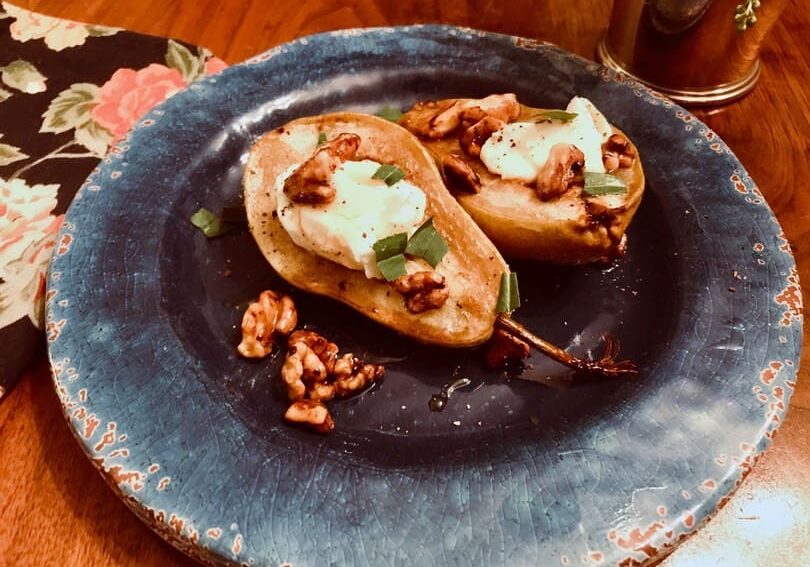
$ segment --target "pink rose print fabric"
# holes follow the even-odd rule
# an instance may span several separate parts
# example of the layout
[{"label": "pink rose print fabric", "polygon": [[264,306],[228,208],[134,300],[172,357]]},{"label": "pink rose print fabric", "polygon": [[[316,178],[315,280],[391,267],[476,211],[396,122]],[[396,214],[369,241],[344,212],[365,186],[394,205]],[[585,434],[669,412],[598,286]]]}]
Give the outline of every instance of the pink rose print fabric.
[{"label": "pink rose print fabric", "polygon": [[59,19],[29,11],[0,1],[0,400],[10,389],[31,359],[41,350],[46,323],[43,318],[47,269],[64,213],[78,188],[108,150],[149,110],[200,77],[221,71],[227,65],[207,50],[171,40]]},{"label": "pink rose print fabric", "polygon": [[112,76],[98,91],[98,102],[92,109],[91,116],[94,121],[112,133],[117,140],[121,137],[152,107],[186,86],[186,82],[178,71],[159,64],[153,63],[143,69],[136,71],[132,69],[119,69]]}]

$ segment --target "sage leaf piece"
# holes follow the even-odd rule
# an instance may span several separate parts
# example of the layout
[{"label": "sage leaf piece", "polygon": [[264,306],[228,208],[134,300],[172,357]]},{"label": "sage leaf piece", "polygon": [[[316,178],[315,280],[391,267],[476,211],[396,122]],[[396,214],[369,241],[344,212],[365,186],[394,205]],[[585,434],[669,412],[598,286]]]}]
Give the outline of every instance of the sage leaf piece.
[{"label": "sage leaf piece", "polygon": [[422,258],[435,268],[444,256],[449,250],[447,243],[442,236],[435,228],[433,224],[433,218],[431,217],[420,226],[414,233],[409,240],[404,253],[414,256]]},{"label": "sage leaf piece", "polygon": [[393,107],[385,106],[376,113],[376,116],[388,120],[392,122],[398,122],[403,113],[400,109]]},{"label": "sage leaf piece", "polygon": [[228,231],[228,227],[224,225],[219,217],[214,213],[205,207],[201,208],[190,217],[190,222],[196,227],[201,230],[206,237],[211,238],[221,235]]},{"label": "sage leaf piece", "polygon": [[625,182],[620,178],[612,174],[584,171],[584,192],[591,196],[614,195],[627,193],[627,188]]},{"label": "sage leaf piece", "polygon": [[560,120],[560,121],[567,122],[572,120],[578,116],[578,114],[560,110],[548,110],[537,113],[533,118],[537,121]]},{"label": "sage leaf piece", "polygon": [[499,295],[496,306],[496,312],[509,314],[520,306],[520,300],[517,273],[511,272],[504,272],[501,277]]},{"label": "sage leaf piece", "polygon": [[394,165],[388,164],[382,164],[375,172],[371,178],[374,179],[382,180],[389,186],[391,186],[405,178],[405,173],[401,169]]},{"label": "sage leaf piece", "polygon": [[376,260],[378,263],[391,257],[405,252],[407,241],[407,233],[402,232],[381,239],[376,242],[372,246],[376,254]]},{"label": "sage leaf piece", "polygon": [[388,281],[393,281],[406,274],[406,259],[404,255],[400,253],[389,257],[381,261],[377,261],[377,266],[384,278]]}]

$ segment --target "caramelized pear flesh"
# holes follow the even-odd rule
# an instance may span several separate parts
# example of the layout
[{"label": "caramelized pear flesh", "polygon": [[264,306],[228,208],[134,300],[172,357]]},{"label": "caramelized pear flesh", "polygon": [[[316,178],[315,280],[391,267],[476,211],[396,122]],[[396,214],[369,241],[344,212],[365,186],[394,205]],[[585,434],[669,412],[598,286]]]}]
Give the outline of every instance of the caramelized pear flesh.
[{"label": "caramelized pear flesh", "polygon": [[[501,275],[509,269],[497,249],[446,189],[433,158],[412,134],[394,123],[369,115],[344,112],[297,119],[266,134],[255,143],[249,154],[243,179],[245,203],[250,230],[265,257],[281,277],[300,290],[331,297],[350,306],[369,318],[421,342],[450,347],[468,347],[484,343],[493,333]],[[445,277],[449,298],[440,308],[412,314],[405,306],[402,296],[385,280],[366,277],[363,271],[351,269],[315,254],[295,244],[278,219],[275,185],[277,178],[294,165],[302,163],[311,156],[324,136],[331,138],[342,133],[356,134],[361,140],[357,156],[400,167],[409,182],[419,187],[427,197],[426,218],[432,217],[435,228],[446,240],[449,250],[434,269]]]},{"label": "caramelized pear flesh", "polygon": [[[470,191],[466,179],[444,167],[445,181],[461,205],[507,258],[516,258],[565,264],[607,263],[622,255],[626,241],[625,233],[641,201],[645,186],[644,175],[637,149],[630,143],[630,150],[635,156],[632,165],[609,172],[624,181],[628,191],[623,195],[587,196],[580,191],[568,191],[557,198],[540,200],[534,187],[518,180],[506,179],[490,172],[478,157],[465,150],[460,142],[466,125],[462,123],[438,135],[418,126],[426,105],[435,104],[439,108],[448,108],[447,101],[432,103],[419,103],[400,119],[401,124],[419,134],[420,139],[439,165],[450,159],[463,160],[477,180],[477,192]],[[520,105],[517,117],[508,122],[531,122],[547,110]],[[477,102],[471,99],[456,99],[469,106]],[[624,135],[613,126],[613,133]]]}]

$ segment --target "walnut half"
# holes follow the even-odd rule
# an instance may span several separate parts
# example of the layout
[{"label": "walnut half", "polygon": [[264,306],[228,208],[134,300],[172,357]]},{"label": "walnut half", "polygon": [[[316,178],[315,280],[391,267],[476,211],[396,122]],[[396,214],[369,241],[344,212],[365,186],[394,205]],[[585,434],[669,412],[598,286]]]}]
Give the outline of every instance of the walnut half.
[{"label": "walnut half", "polygon": [[560,143],[552,146],[547,160],[539,170],[536,185],[537,194],[542,201],[546,201],[560,197],[571,187],[575,185],[582,185],[585,160],[583,152],[571,144]]},{"label": "walnut half", "polygon": [[635,153],[628,139],[621,134],[613,133],[602,146],[603,158],[604,165],[607,171],[613,171],[622,168],[628,168],[633,165],[635,158]]},{"label": "walnut half", "polygon": [[272,351],[274,335],[278,334],[283,335],[289,334],[297,324],[297,311],[291,298],[277,293],[271,290],[266,290],[259,295],[258,301],[251,303],[244,313],[241,324],[242,340],[237,348],[241,355],[248,358],[263,358]]},{"label": "walnut half", "polygon": [[351,133],[341,133],[321,145],[312,156],[302,163],[285,181],[283,191],[294,203],[315,205],[331,203],[335,198],[336,192],[330,181],[332,174],[343,162],[352,158],[358,150],[361,140],[358,135]]},{"label": "walnut half", "polygon": [[284,415],[285,420],[293,423],[307,426],[319,433],[330,433],[334,428],[334,421],[328,409],[322,402],[309,399],[303,399],[295,402],[289,406]]},{"label": "walnut half", "polygon": [[361,391],[383,376],[385,368],[381,365],[368,364],[350,353],[338,357],[338,346],[312,330],[299,330],[291,334],[288,340],[288,352],[280,373],[281,378],[286,388],[288,397],[292,403],[285,414],[287,421],[307,425],[322,433],[327,433],[335,427],[324,403],[337,396],[346,397]]},{"label": "walnut half", "polygon": [[392,284],[395,289],[405,297],[405,305],[408,311],[415,314],[442,307],[449,297],[449,290],[447,289],[444,276],[435,271],[421,271],[410,274],[406,274],[396,279]]}]

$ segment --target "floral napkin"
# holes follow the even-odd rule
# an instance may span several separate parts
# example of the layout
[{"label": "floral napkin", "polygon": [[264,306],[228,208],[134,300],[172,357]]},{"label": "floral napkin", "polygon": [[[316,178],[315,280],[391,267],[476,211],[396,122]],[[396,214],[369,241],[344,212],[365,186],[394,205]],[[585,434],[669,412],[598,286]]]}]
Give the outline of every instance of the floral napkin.
[{"label": "floral napkin", "polygon": [[226,65],[207,50],[171,40],[100,26],[88,25],[46,16],[2,2],[0,6],[0,399],[7,393],[43,344],[43,331],[48,332],[43,318],[47,268],[63,216],[76,191],[111,146],[149,109],[199,77],[220,71]]}]

